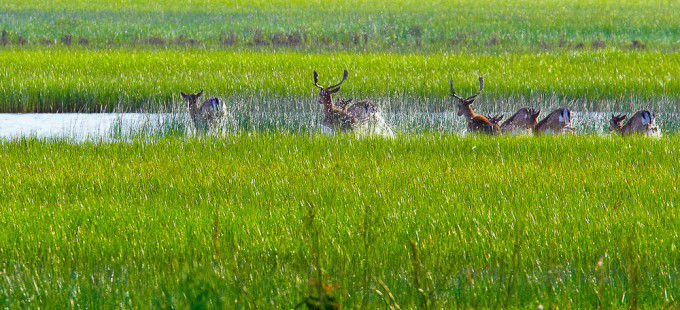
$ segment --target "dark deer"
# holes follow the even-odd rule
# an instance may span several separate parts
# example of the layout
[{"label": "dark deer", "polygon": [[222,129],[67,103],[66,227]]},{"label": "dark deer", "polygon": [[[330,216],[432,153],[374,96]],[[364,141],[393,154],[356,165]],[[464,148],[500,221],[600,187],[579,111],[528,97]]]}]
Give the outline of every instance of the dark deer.
[{"label": "dark deer", "polygon": [[181,96],[186,100],[190,115],[195,128],[202,130],[206,129],[214,123],[218,119],[225,116],[226,110],[223,104],[219,99],[214,97],[208,99],[201,104],[199,100],[203,93],[202,89],[199,93],[188,93],[180,92]]},{"label": "dark deer", "polygon": [[659,132],[654,122],[654,115],[646,110],[637,111],[623,126],[622,123],[626,116],[625,114],[613,115],[610,121],[610,130],[617,132],[622,135],[629,135],[636,134],[649,135]]},{"label": "dark deer", "polygon": [[571,113],[568,109],[564,108],[558,108],[552,112],[542,120],[533,127],[533,131],[536,135],[556,133],[562,133],[566,130],[571,128]]},{"label": "dark deer", "polygon": [[525,107],[520,109],[514,114],[499,126],[502,132],[521,132],[530,130],[534,128],[537,124],[537,119],[540,113],[540,110],[536,110],[528,107]]},{"label": "dark deer", "polygon": [[490,116],[485,116],[492,124],[499,125],[499,122],[504,118],[504,114],[500,114],[502,115]]},{"label": "dark deer", "polygon": [[375,105],[369,101],[362,101],[352,104],[352,99],[339,101],[338,106],[333,105],[332,95],[336,93],[340,90],[340,85],[348,78],[348,71],[344,69],[342,81],[334,85],[326,87],[319,85],[318,80],[318,73],[314,71],[314,78],[315,86],[320,89],[320,98],[319,102],[324,106],[324,112],[325,116],[323,124],[328,127],[335,129],[348,130],[353,130],[361,123],[366,121],[373,117],[376,110]]},{"label": "dark deer", "polygon": [[[494,135],[500,133],[500,129],[498,125],[492,122],[484,116],[476,114],[475,113],[470,106],[481,93],[483,89],[483,78],[479,76],[479,81],[480,85],[479,90],[476,94],[466,98],[463,98],[457,95],[454,89],[452,78],[450,81],[450,87],[451,95],[459,101],[456,105],[458,108],[458,115],[466,117],[467,121],[468,121],[467,126],[468,131],[476,133],[481,133]],[[502,115],[499,119],[493,118],[496,122],[502,119]]]}]

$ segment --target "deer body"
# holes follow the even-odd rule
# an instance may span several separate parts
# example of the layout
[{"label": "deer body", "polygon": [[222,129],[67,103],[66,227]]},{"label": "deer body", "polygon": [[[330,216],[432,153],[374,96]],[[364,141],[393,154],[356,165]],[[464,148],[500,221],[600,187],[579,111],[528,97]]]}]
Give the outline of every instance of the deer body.
[{"label": "deer body", "polygon": [[203,94],[203,90],[198,93],[192,94],[181,93],[182,96],[187,102],[189,113],[195,128],[202,129],[211,125],[217,120],[224,117],[226,114],[226,109],[221,101],[217,98],[213,97],[206,100],[201,104],[199,100]]},{"label": "deer body", "polygon": [[537,118],[540,114],[540,110],[535,110],[532,108],[525,107],[520,109],[514,114],[499,126],[502,132],[523,132],[528,131],[534,128],[537,124]]},{"label": "deer body", "polygon": [[357,119],[345,111],[346,110],[339,109],[333,106],[332,103],[324,104],[324,114],[325,116],[323,124],[327,127],[335,129],[338,128],[342,130],[352,130],[357,122]]},{"label": "deer body", "polygon": [[637,111],[623,126],[622,123],[626,116],[627,115],[612,115],[610,122],[610,129],[623,135],[629,135],[636,134],[649,135],[659,132],[654,122],[654,115],[646,110]]},{"label": "deer body", "polygon": [[468,105],[467,109],[463,109],[461,114],[460,110],[458,114],[464,116],[467,120],[467,130],[471,132],[477,133],[492,134],[499,134],[500,130],[499,126],[491,121],[486,117],[482,115],[476,114]]},{"label": "deer body", "polygon": [[571,125],[571,113],[568,109],[564,108],[558,108],[552,112],[542,120],[536,124],[533,128],[534,134],[540,135],[541,134],[562,133],[565,129],[569,129]]},{"label": "deer body", "polygon": [[352,104],[352,100],[340,100],[337,106],[333,104],[332,94],[338,92],[342,83],[347,79],[348,75],[347,69],[343,74],[343,78],[340,83],[327,87],[320,86],[318,83],[318,74],[314,70],[314,78],[315,86],[320,88],[320,98],[319,102],[324,106],[324,125],[333,129],[339,129],[345,131],[350,131],[355,129],[360,125],[370,120],[375,117],[376,107],[371,101],[362,101]]},{"label": "deer body", "polygon": [[[476,114],[472,109],[471,105],[483,89],[483,78],[479,77],[480,86],[479,91],[474,95],[467,98],[463,98],[457,95],[453,87],[453,80],[450,80],[450,87],[451,95],[459,101],[456,105],[458,109],[458,116],[464,116],[467,120],[467,131],[475,133],[481,133],[494,135],[500,133],[500,128],[496,123],[492,122],[484,116]],[[493,118],[495,122],[499,121],[502,117],[498,118]]]},{"label": "deer body", "polygon": [[368,101],[360,101],[350,106],[345,108],[348,113],[356,118],[359,122],[368,120],[374,116],[376,111],[376,106],[372,102]]}]

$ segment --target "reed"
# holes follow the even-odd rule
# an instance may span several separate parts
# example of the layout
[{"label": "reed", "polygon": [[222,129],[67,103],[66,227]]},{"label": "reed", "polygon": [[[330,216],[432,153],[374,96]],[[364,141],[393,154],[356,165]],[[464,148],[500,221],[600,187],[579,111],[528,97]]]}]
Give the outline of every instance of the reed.
[{"label": "reed", "polygon": [[23,50],[10,49],[0,53],[0,112],[133,111],[151,111],[180,102],[179,92],[195,92],[203,88],[207,96],[232,97],[239,101],[250,101],[260,109],[268,108],[291,110],[296,98],[312,98],[318,95],[312,82],[312,70],[331,77],[348,68],[351,76],[337,95],[342,97],[385,98],[389,105],[398,105],[409,98],[416,98],[412,104],[404,105],[405,108],[417,108],[449,102],[447,81],[451,78],[460,93],[473,93],[477,86],[469,81],[484,75],[486,85],[484,93],[476,104],[477,109],[484,110],[490,102],[539,101],[551,98],[590,109],[598,109],[597,101],[610,101],[622,108],[641,104],[651,110],[655,101],[672,106],[680,93],[680,81],[671,77],[680,70],[680,54],[657,52],[627,52],[611,50],[534,54],[471,55],[467,54],[408,54],[374,53],[350,54],[342,53],[322,54],[203,51],[131,51],[127,50],[91,51],[74,49]]},{"label": "reed", "polygon": [[[391,295],[389,303],[407,309],[435,301],[438,308],[528,307],[567,304],[574,307],[653,308],[673,306],[679,293],[677,284],[679,252],[674,242],[680,220],[677,209],[680,196],[672,184],[680,167],[677,135],[655,139],[584,136],[540,137],[488,137],[439,134],[401,135],[391,139],[365,137],[249,133],[219,137],[141,139],[123,142],[73,144],[59,141],[18,140],[0,142],[0,265],[0,305],[10,308],[41,305],[47,308],[95,305],[124,305],[128,307],[291,307],[319,290],[309,291],[311,278],[336,287],[333,297],[345,307],[383,307],[386,299],[366,286],[366,270],[374,288]],[[593,267],[606,253],[603,269]]]}]

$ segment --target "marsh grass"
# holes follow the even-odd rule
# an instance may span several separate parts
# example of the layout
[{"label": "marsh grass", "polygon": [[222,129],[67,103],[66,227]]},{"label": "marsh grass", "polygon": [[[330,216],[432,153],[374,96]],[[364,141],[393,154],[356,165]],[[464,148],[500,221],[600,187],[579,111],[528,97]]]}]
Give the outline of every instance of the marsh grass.
[{"label": "marsh grass", "polygon": [[164,1],[160,4],[152,1],[119,2],[107,0],[94,3],[69,0],[44,2],[38,1],[7,2],[0,4],[0,28],[8,31],[9,37],[22,36],[37,45],[40,38],[57,40],[67,34],[90,38],[92,45],[105,48],[112,42],[117,46],[136,47],[142,45],[166,48],[181,48],[190,44],[177,38],[190,38],[212,49],[254,48],[268,50],[298,49],[303,51],[324,50],[425,52],[432,51],[498,52],[519,51],[539,52],[556,49],[596,49],[604,47],[630,49],[634,41],[643,42],[634,46],[664,50],[676,50],[680,32],[676,24],[680,10],[677,2],[564,0],[552,1],[525,0],[508,2],[463,0],[452,3],[447,1],[432,1],[425,3],[410,0],[392,1],[274,1],[270,2],[234,1]]},{"label": "marsh grass", "polygon": [[680,55],[652,52],[633,53],[608,50],[560,53],[483,55],[449,54],[327,54],[173,51],[90,51],[66,49],[48,50],[7,50],[0,54],[0,108],[1,112],[61,112],[150,111],[171,107],[179,98],[179,92],[203,89],[210,95],[247,103],[259,111],[295,110],[295,104],[317,97],[310,72],[317,69],[323,81],[335,81],[344,68],[349,70],[350,76],[339,96],[383,101],[382,105],[417,109],[441,105],[448,99],[448,81],[451,77],[459,93],[473,93],[476,89],[475,81],[478,76],[485,76],[486,85],[479,109],[504,110],[497,107],[515,106],[517,102],[545,105],[555,102],[571,106],[573,110],[600,111],[607,109],[621,111],[640,106],[666,111],[673,107],[680,91],[680,83],[671,76],[680,70]]},{"label": "marsh grass", "polygon": [[492,138],[443,134],[398,135],[394,138],[259,133],[247,132],[234,135],[138,139],[125,143],[72,143],[26,139],[0,142],[0,225],[0,303],[8,307],[37,306],[55,308],[106,304],[129,307],[291,307],[310,295],[310,282],[337,285],[334,297],[345,307],[381,307],[386,301],[374,289],[393,296],[389,303],[405,309],[425,305],[440,307],[528,307],[570,304],[575,307],[673,307],[679,295],[676,236],[679,196],[674,184],[680,153],[677,135],[654,139],[585,136]]}]

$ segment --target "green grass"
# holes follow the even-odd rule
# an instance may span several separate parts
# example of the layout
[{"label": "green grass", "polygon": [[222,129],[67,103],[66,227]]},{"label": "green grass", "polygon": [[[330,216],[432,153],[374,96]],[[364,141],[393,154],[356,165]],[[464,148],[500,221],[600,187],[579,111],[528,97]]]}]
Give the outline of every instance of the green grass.
[{"label": "green grass", "polygon": [[310,49],[392,51],[446,51],[450,50],[483,51],[515,50],[534,51],[559,48],[572,48],[580,42],[589,47],[593,41],[601,40],[611,47],[624,48],[634,40],[639,40],[652,49],[677,49],[680,41],[680,1],[619,1],[567,0],[545,1],[532,0],[512,1],[465,0],[457,1],[369,1],[190,1],[123,1],[32,1],[5,1],[0,4],[0,28],[7,29],[11,36],[21,35],[34,43],[42,39],[57,41],[66,33],[74,36],[74,45],[79,36],[87,37],[91,44],[105,46],[111,41],[115,44],[130,45],[139,44],[149,37],[160,37],[170,41],[182,35],[193,38],[212,48],[220,46],[220,38],[231,36],[237,40],[227,46],[248,47],[260,33],[264,48],[285,49],[287,44],[272,43],[273,35],[299,34],[301,41],[293,44],[295,48]]},{"label": "green grass", "polygon": [[[655,140],[582,136],[493,138],[444,135],[399,136],[393,140],[342,136],[272,135],[250,134],[220,138],[143,140],[130,143],[76,144],[22,140],[0,143],[0,281],[0,304],[4,307],[126,307],[222,305],[227,308],[290,308],[310,294],[309,280],[318,279],[338,286],[334,295],[346,307],[380,308],[384,302],[373,289],[385,290],[376,282],[382,279],[403,309],[429,304],[436,308],[543,307],[608,308],[679,306],[678,236],[680,195],[674,181],[680,168],[679,135]],[[413,256],[410,241],[415,244],[417,259]]]},{"label": "green grass", "polygon": [[680,82],[672,77],[680,70],[680,54],[657,52],[627,52],[611,50],[549,53],[531,53],[488,55],[453,54],[331,53],[308,54],[291,52],[281,53],[158,50],[151,51],[59,49],[31,50],[19,49],[0,52],[0,112],[51,111],[153,110],[179,100],[179,92],[204,90],[208,96],[237,97],[249,102],[255,98],[262,101],[275,99],[273,105],[296,105],[294,98],[316,98],[318,90],[313,86],[312,71],[318,70],[321,84],[338,83],[344,69],[349,69],[350,75],[340,95],[367,98],[387,97],[398,103],[403,97],[421,98],[414,105],[426,106],[433,101],[440,101],[448,95],[448,79],[453,78],[458,93],[467,94],[477,91],[477,76],[485,76],[484,98],[493,99],[514,97],[521,98],[552,96],[569,100],[621,100],[652,101],[664,98],[679,98]]}]

